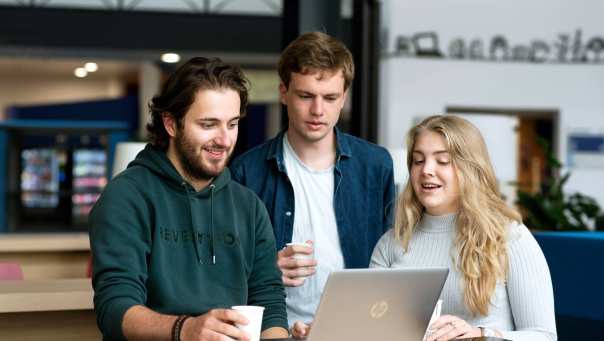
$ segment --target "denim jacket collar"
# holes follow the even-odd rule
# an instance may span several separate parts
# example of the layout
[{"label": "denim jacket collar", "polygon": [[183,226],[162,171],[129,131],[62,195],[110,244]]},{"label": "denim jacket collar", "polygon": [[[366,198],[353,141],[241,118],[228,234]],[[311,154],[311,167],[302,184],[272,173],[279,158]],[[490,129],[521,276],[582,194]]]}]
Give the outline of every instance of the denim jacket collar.
[{"label": "denim jacket collar", "polygon": [[[288,129],[284,129],[271,142],[266,155],[266,160],[275,159],[278,168],[280,172],[285,172],[284,158],[283,153],[283,139],[287,130]],[[352,157],[352,153],[349,140],[349,137],[344,134],[342,134],[338,128],[334,126],[334,130],[336,138],[336,169],[341,156],[348,158]]]}]

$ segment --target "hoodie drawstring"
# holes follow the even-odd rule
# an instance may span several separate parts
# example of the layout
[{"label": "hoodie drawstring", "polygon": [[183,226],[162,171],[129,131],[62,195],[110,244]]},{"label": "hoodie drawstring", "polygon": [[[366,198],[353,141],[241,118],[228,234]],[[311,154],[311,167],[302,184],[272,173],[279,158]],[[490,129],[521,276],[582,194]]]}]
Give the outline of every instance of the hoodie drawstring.
[{"label": "hoodie drawstring", "polygon": [[212,257],[212,263],[216,265],[216,258],[214,248],[214,234],[213,207],[213,198],[215,186],[216,185],[212,184],[210,186],[210,205],[211,203],[210,212],[210,234],[211,232],[210,241],[210,250]]},{"label": "hoodie drawstring", "polygon": [[193,240],[194,247],[197,259],[199,263],[203,263],[199,243],[199,237],[196,228],[195,229],[196,224],[195,219],[193,213],[193,208],[191,202],[191,193],[188,186],[186,182],[182,182],[181,185],[186,191],[187,195],[187,199],[189,208],[189,212],[191,220],[191,232],[193,236],[192,240]]},{"label": "hoodie drawstring", "polygon": [[[193,208],[191,204],[191,193],[185,181],[181,184],[183,188],[184,187],[187,193],[191,220],[191,229],[194,236],[193,238],[194,242],[196,255],[199,263],[203,263],[199,243],[199,241],[197,237],[196,224],[193,213]],[[210,251],[212,259],[212,264],[216,264],[216,259],[214,246],[215,240],[215,236],[213,216],[213,198],[215,186],[214,184],[210,184],[210,230],[209,243]]]}]

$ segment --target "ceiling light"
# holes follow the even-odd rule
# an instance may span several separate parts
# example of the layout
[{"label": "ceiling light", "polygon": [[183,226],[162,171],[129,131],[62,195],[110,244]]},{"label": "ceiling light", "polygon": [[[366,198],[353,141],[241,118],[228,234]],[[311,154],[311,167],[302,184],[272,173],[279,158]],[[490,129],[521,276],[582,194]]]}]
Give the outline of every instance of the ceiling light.
[{"label": "ceiling light", "polygon": [[88,72],[87,72],[85,68],[81,67],[79,67],[74,70],[74,75],[79,78],[83,78],[86,77]]},{"label": "ceiling light", "polygon": [[176,63],[180,61],[180,55],[176,53],[165,53],[161,55],[161,60],[166,63]]},{"label": "ceiling light", "polygon": [[87,72],[94,72],[98,70],[98,65],[96,63],[92,62],[89,62],[85,64],[84,67]]}]

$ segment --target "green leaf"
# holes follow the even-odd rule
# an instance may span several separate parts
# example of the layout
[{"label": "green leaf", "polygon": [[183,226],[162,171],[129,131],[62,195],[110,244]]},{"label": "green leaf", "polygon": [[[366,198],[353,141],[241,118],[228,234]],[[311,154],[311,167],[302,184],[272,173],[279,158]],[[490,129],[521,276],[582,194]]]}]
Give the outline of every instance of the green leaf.
[{"label": "green leaf", "polygon": [[[517,192],[517,205],[524,210],[526,223],[529,227],[539,229],[572,230],[587,230],[588,223],[593,220],[597,227],[604,229],[604,214],[595,199],[580,193],[574,193],[569,196],[565,195],[564,187],[570,178],[572,172],[568,172],[560,177],[552,176],[543,180],[541,190],[536,193],[530,193],[519,190]],[[541,145],[546,155],[547,165],[550,169],[556,171],[561,168],[562,164],[553,153],[547,141],[540,137],[537,142]]]}]

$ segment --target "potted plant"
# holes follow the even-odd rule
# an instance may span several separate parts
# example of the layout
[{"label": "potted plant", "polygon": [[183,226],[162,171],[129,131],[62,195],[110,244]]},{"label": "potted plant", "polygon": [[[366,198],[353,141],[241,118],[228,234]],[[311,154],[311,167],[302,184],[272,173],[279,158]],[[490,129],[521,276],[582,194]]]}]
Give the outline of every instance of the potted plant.
[{"label": "potted plant", "polygon": [[[517,203],[524,215],[526,225],[534,229],[573,230],[587,230],[591,224],[597,228],[604,229],[604,213],[596,200],[589,196],[578,193],[568,195],[564,190],[564,186],[571,175],[570,171],[560,176],[552,176],[545,179],[539,191],[533,193],[517,190]],[[552,170],[552,174],[559,174],[562,164],[555,156],[546,140],[539,138],[539,142],[547,156],[546,164]]]}]

